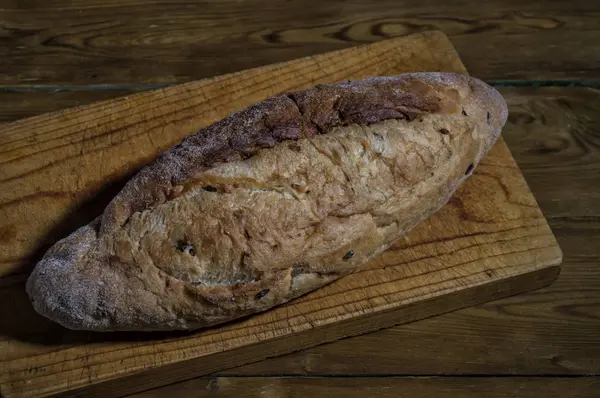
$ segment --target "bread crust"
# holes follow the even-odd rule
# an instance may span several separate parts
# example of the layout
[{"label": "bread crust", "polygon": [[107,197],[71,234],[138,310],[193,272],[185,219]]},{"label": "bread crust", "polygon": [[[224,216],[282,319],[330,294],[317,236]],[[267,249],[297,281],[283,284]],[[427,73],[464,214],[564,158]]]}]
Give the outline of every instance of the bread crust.
[{"label": "bread crust", "polygon": [[218,324],[271,308],[353,272],[444,205],[496,141],[507,118],[507,105],[497,91],[477,79],[454,73],[417,73],[317,86],[306,90],[275,96],[240,111],[182,140],[133,177],[96,220],[55,244],[38,264],[27,282],[27,291],[37,312],[69,328],[104,331],[193,329]]},{"label": "bread crust", "polygon": [[[255,104],[201,130],[197,133],[186,138],[166,152],[130,180],[123,189],[108,206],[103,215],[101,229],[105,233],[123,225],[132,213],[155,206],[167,200],[172,193],[173,187],[181,184],[193,175],[218,163],[234,161],[250,157],[260,149],[272,147],[283,141],[314,137],[335,127],[353,124],[370,124],[389,119],[401,119],[412,120],[424,114],[437,112],[448,105],[428,83],[427,77],[414,74],[397,77],[377,77],[363,80],[317,86],[302,91],[275,96]],[[460,75],[453,76],[447,78],[461,79]],[[428,78],[433,82],[433,74]]]}]

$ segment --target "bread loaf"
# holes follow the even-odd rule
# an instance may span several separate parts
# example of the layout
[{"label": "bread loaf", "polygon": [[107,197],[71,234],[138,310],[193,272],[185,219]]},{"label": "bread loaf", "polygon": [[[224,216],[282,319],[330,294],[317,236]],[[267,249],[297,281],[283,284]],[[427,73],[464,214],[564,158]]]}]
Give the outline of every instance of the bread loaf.
[{"label": "bread loaf", "polygon": [[68,328],[103,331],[193,329],[218,324],[272,308],[353,272],[444,205],[496,141],[507,118],[507,106],[498,92],[478,79],[451,73],[417,73],[317,86],[306,90],[275,96],[240,111],[188,137],[163,154],[132,178],[95,221],[57,242],[37,264],[27,283],[27,291],[36,311]]}]

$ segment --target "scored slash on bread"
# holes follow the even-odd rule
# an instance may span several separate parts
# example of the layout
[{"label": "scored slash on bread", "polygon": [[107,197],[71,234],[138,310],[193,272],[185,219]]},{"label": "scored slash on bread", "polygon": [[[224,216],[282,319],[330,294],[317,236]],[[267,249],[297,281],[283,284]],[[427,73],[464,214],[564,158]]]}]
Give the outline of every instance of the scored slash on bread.
[{"label": "scored slash on bread", "polygon": [[318,288],[360,268],[425,219],[440,209],[475,168],[498,138],[507,118],[507,104],[498,92],[478,79],[454,73],[414,73],[324,85],[273,97],[242,110],[184,139],[134,176],[97,219],[56,243],[36,266],[27,283],[27,290],[36,311],[68,328],[103,331],[195,329],[222,323],[272,308]]}]

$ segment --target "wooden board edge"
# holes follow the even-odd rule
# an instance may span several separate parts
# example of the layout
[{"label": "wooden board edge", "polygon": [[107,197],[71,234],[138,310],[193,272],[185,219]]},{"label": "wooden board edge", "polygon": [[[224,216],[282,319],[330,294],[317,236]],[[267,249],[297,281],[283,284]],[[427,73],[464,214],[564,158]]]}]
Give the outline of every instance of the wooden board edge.
[{"label": "wooden board edge", "polygon": [[[440,315],[487,302],[543,288],[552,284],[560,274],[562,257],[558,256],[551,264],[520,275],[470,287],[449,295],[442,295],[394,309],[351,319],[299,333],[291,337],[287,336],[246,347],[236,349],[206,357],[193,359],[152,369],[70,390],[66,390],[43,395],[26,395],[30,397],[97,397],[116,398],[179,382],[225,370],[229,368],[251,363],[333,342],[342,338],[352,337]],[[8,391],[0,396],[7,398],[14,397]],[[235,363],[227,363],[230,357],[236,357]],[[294,344],[290,344],[290,339],[294,339]],[[369,318],[369,322],[365,322],[365,318]]]},{"label": "wooden board edge", "polygon": [[166,85],[162,87],[150,88],[124,95],[118,95],[114,97],[80,105],[26,117],[9,122],[0,124],[0,133],[4,130],[12,129],[22,124],[57,117],[63,117],[67,114],[83,110],[92,106],[99,106],[116,101],[134,101],[136,97],[141,97],[166,90],[174,90],[204,82],[208,83],[217,80],[230,78],[241,73],[256,72],[267,67],[283,67],[300,61],[332,56],[332,55],[355,51],[389,43],[419,40],[423,42],[425,48],[431,48],[433,43],[437,47],[436,51],[441,51],[448,54],[448,59],[452,59],[452,68],[456,73],[469,74],[450,38],[441,30],[433,29],[426,31],[397,36],[369,43],[359,44],[328,52],[314,54],[276,63],[267,64],[223,74]]},{"label": "wooden board edge", "polygon": [[515,164],[519,171],[519,173],[527,191],[530,193],[535,205],[539,210],[545,226],[549,232],[552,237],[553,242],[554,246],[553,248],[556,252],[556,259],[554,263],[547,265],[555,265],[560,267],[562,265],[563,259],[564,254],[552,229],[548,221],[544,212],[525,177],[518,163],[514,157],[512,151],[510,147],[504,138],[503,134],[500,135],[497,145],[499,143],[506,147],[506,152],[511,161]]},{"label": "wooden board edge", "polygon": [[448,35],[443,30],[434,29],[425,31],[392,38],[386,40],[400,39],[405,38],[419,34],[422,35],[423,39],[428,42],[432,42],[438,45],[443,44],[444,47],[439,49],[450,54],[448,58],[453,60],[452,67],[457,73],[461,73],[469,76],[468,70],[452,41]]}]

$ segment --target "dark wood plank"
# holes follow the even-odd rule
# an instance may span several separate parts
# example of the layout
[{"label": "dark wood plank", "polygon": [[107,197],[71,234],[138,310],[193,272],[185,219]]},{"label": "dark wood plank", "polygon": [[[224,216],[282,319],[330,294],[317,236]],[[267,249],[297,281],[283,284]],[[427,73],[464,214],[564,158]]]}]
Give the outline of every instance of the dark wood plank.
[{"label": "dark wood plank", "polygon": [[477,398],[481,397],[492,398],[509,397],[532,398],[597,397],[600,390],[600,377],[566,378],[514,377],[506,378],[438,377],[394,378],[329,378],[325,377],[315,378],[243,378],[219,377],[217,378],[200,378],[183,383],[130,396],[132,398],[155,398],[168,396],[172,398],[195,397],[199,398],[208,397],[222,398],[231,397],[253,397],[302,398],[306,397],[353,398],[376,397],[380,398],[415,397],[448,398],[462,397],[467,398]]},{"label": "dark wood plank", "polygon": [[92,0],[78,1],[51,0],[42,2],[3,2],[0,13],[0,84],[8,85],[173,83],[187,81],[292,59],[425,30],[439,29],[450,37],[471,74],[490,80],[525,79],[572,79],[597,80],[600,67],[600,43],[597,39],[600,33],[600,3],[586,0],[559,0],[530,2],[519,0],[490,0],[473,7],[470,0],[421,2],[405,0],[383,0],[375,3],[358,0],[343,1],[297,0],[283,2],[275,0],[247,1],[229,0],[177,1],[126,0],[115,2]]},{"label": "dark wood plank", "polygon": [[555,87],[535,89],[519,88],[506,88],[502,90],[511,106],[509,126],[503,134],[514,156],[544,212],[553,219],[565,218],[589,222],[588,227],[600,228],[597,217],[600,216],[600,90],[582,88],[568,89]]}]

